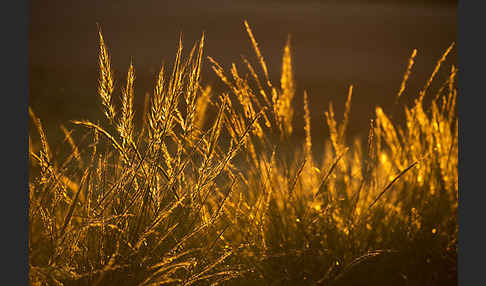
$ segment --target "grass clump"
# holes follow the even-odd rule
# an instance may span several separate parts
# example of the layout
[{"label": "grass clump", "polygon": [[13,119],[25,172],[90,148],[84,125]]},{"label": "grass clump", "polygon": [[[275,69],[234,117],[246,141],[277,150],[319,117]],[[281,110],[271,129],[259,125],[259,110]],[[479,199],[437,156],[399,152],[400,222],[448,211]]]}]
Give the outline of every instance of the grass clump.
[{"label": "grass clump", "polygon": [[[53,154],[39,118],[29,109],[31,117],[39,135],[39,150],[29,149],[31,159],[29,225],[30,280],[32,285],[201,285],[222,283],[230,285],[387,285],[454,285],[457,280],[457,118],[455,110],[457,91],[455,84],[457,69],[453,67],[447,80],[435,94],[428,93],[430,85],[452,47],[448,49],[412,106],[403,105],[405,124],[394,123],[379,106],[371,123],[367,140],[345,138],[350,115],[353,89],[350,85],[342,122],[336,121],[332,102],[324,114],[329,133],[321,159],[313,155],[312,135],[308,95],[304,91],[304,121],[305,139],[299,144],[293,143],[294,98],[296,94],[292,63],[290,37],[284,48],[280,85],[271,82],[267,67],[250,26],[245,22],[259,67],[244,58],[245,77],[234,63],[227,72],[214,58],[208,57],[213,69],[227,88],[218,94],[200,81],[203,58],[204,34],[184,60],[181,40],[170,74],[163,65],[155,80],[155,88],[146,101],[142,124],[136,124],[134,105],[135,69],[130,63],[119,106],[114,105],[115,83],[108,52],[100,28],[99,77],[98,91],[106,120],[105,124],[73,120],[74,132],[63,127],[70,152]],[[414,50],[396,99],[403,95],[416,55]],[[75,139],[71,132],[84,133]],[[215,116],[205,115],[211,110]]]}]

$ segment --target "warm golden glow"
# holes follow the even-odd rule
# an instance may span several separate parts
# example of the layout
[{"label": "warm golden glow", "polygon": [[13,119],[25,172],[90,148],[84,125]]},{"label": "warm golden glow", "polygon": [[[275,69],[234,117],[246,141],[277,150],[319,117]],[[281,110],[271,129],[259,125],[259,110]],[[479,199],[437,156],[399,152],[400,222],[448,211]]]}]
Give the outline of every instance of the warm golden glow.
[{"label": "warm golden glow", "polygon": [[[233,63],[227,71],[212,58],[207,58],[213,70],[225,86],[223,92],[201,83],[200,74],[203,62],[204,34],[185,59],[180,40],[171,73],[161,67],[148,100],[143,128],[139,130],[135,119],[135,68],[130,63],[119,107],[112,99],[114,84],[109,55],[100,29],[98,62],[100,70],[98,91],[107,124],[73,120],[75,128],[90,130],[85,141],[77,141],[67,129],[63,128],[71,153],[68,157],[52,153],[40,119],[28,109],[41,143],[35,149],[29,141],[32,174],[30,180],[30,269],[33,282],[50,281],[85,282],[90,285],[117,275],[129,285],[189,284],[204,280],[218,282],[228,279],[251,277],[252,281],[268,281],[291,272],[272,273],[274,267],[286,267],[288,261],[309,261],[321,271],[313,279],[322,279],[322,269],[328,271],[330,281],[348,266],[389,249],[401,251],[419,246],[430,251],[436,258],[449,257],[457,238],[456,223],[458,180],[458,122],[455,110],[457,94],[456,81],[457,69],[453,66],[443,89],[431,95],[432,83],[453,47],[448,48],[411,106],[403,106],[406,121],[402,125],[384,108],[377,106],[366,138],[345,138],[352,115],[351,106],[354,87],[349,85],[342,121],[337,121],[333,103],[322,113],[330,135],[324,139],[314,136],[323,130],[311,129],[310,93],[297,94],[290,41],[284,47],[280,84],[272,84],[267,66],[251,28],[245,20],[245,26],[263,75],[254,69],[250,59],[243,58],[246,73]],[[417,53],[414,49],[397,96],[402,98]],[[295,105],[293,99],[300,95],[305,99],[300,111]],[[294,120],[297,115],[304,119],[301,127]],[[298,129],[303,129],[302,138],[295,138]]]}]

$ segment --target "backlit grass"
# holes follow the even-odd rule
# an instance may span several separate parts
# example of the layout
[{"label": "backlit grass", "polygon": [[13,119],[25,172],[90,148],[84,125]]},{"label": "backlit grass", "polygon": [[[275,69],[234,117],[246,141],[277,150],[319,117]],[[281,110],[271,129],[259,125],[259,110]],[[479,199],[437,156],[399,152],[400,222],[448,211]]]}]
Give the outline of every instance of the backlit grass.
[{"label": "backlit grass", "polygon": [[[309,95],[296,93],[289,39],[284,49],[280,82],[272,82],[264,59],[250,26],[244,23],[256,56],[225,68],[211,57],[203,56],[204,34],[184,59],[181,40],[172,67],[162,66],[143,110],[134,110],[135,70],[130,63],[125,82],[114,78],[109,50],[99,29],[99,72],[98,93],[105,120],[101,122],[74,120],[61,126],[66,136],[65,142],[56,142],[68,152],[53,152],[40,119],[29,109],[35,129],[30,133],[29,268],[31,285],[209,285],[221,283],[227,285],[398,285],[455,285],[457,281],[458,121],[456,113],[456,67],[450,67],[450,76],[434,91],[430,87],[439,69],[443,69],[453,45],[448,48],[410,106],[401,104],[405,117],[400,122],[390,119],[386,110],[377,107],[366,138],[346,138],[346,130],[352,111],[353,86],[349,87],[343,120],[337,122],[332,102],[322,115],[327,125],[320,130],[310,129]],[[227,88],[218,94],[199,79],[203,62],[210,65]],[[295,143],[293,122],[296,114],[293,98],[304,96],[304,139]],[[413,51],[401,87],[397,88],[397,101],[402,98],[418,51]],[[314,149],[312,135],[326,141],[323,151]]]}]

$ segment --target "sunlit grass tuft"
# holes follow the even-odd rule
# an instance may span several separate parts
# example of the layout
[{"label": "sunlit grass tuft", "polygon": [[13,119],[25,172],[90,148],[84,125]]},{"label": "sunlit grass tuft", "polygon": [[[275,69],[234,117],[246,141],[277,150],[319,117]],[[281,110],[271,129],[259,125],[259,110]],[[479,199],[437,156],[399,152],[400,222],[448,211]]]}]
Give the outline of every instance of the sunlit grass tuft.
[{"label": "sunlit grass tuft", "polygon": [[[184,59],[181,39],[171,71],[163,65],[154,81],[156,86],[147,98],[143,126],[139,131],[135,122],[134,98],[135,70],[130,62],[125,88],[115,92],[109,54],[100,29],[99,69],[100,74],[98,90],[106,121],[102,123],[73,119],[73,130],[62,127],[70,148],[68,154],[52,153],[40,119],[28,109],[40,139],[40,148],[36,151],[29,140],[31,162],[29,224],[30,279],[32,285],[182,285],[220,283],[231,285],[355,285],[361,284],[390,285],[454,285],[457,280],[457,227],[458,155],[457,145],[456,84],[457,68],[453,66],[446,81],[436,93],[430,94],[430,85],[454,46],[448,48],[411,106],[402,106],[405,116],[403,124],[391,119],[384,108],[376,107],[367,138],[345,138],[351,115],[353,86],[349,88],[342,122],[337,122],[332,101],[323,113],[329,133],[322,150],[315,150],[312,137],[321,138],[324,129],[311,129],[310,96],[304,91],[303,111],[296,112],[293,100],[296,95],[290,40],[285,44],[280,84],[273,83],[252,30],[245,20],[245,27],[262,73],[258,72],[249,59],[243,57],[243,71],[233,63],[227,71],[212,58],[208,57],[211,67],[227,88],[219,94],[199,81],[203,62],[204,34]],[[304,137],[298,145],[290,139],[297,126],[293,124],[295,114],[304,114]],[[402,98],[417,52],[414,49],[396,99]],[[121,96],[121,106],[114,106],[113,94]]]}]

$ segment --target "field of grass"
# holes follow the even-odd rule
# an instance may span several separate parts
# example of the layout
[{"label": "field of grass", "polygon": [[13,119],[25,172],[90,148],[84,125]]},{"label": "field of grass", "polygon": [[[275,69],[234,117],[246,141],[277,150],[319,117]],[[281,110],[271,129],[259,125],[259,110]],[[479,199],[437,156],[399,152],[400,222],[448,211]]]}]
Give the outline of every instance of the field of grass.
[{"label": "field of grass", "polygon": [[[75,120],[60,126],[65,133],[65,141],[52,144],[34,110],[29,109],[34,128],[29,136],[30,170],[29,189],[29,272],[31,285],[376,285],[457,285],[458,132],[456,67],[450,66],[450,76],[434,91],[430,87],[439,69],[444,68],[453,44],[444,53],[410,106],[402,103],[407,85],[417,51],[413,51],[401,86],[397,88],[396,107],[403,110],[404,120],[392,120],[382,108],[377,107],[366,138],[346,138],[346,130],[352,111],[353,85],[349,89],[342,120],[337,120],[331,101],[323,114],[327,126],[311,131],[308,94],[296,94],[292,63],[290,38],[284,48],[280,83],[271,82],[266,64],[250,26],[244,22],[256,56],[224,68],[212,58],[203,56],[204,34],[185,58],[181,41],[171,68],[162,65],[152,93],[145,95],[144,110],[133,110],[135,71],[131,63],[125,81],[115,79],[110,60],[110,54],[100,28],[99,35],[99,97],[106,119],[102,122]],[[227,88],[217,94],[199,79],[202,63],[209,64]],[[305,140],[295,138],[295,116],[304,113]],[[327,134],[322,150],[316,150],[312,134]],[[304,96],[304,112],[294,111],[293,98]]]}]

